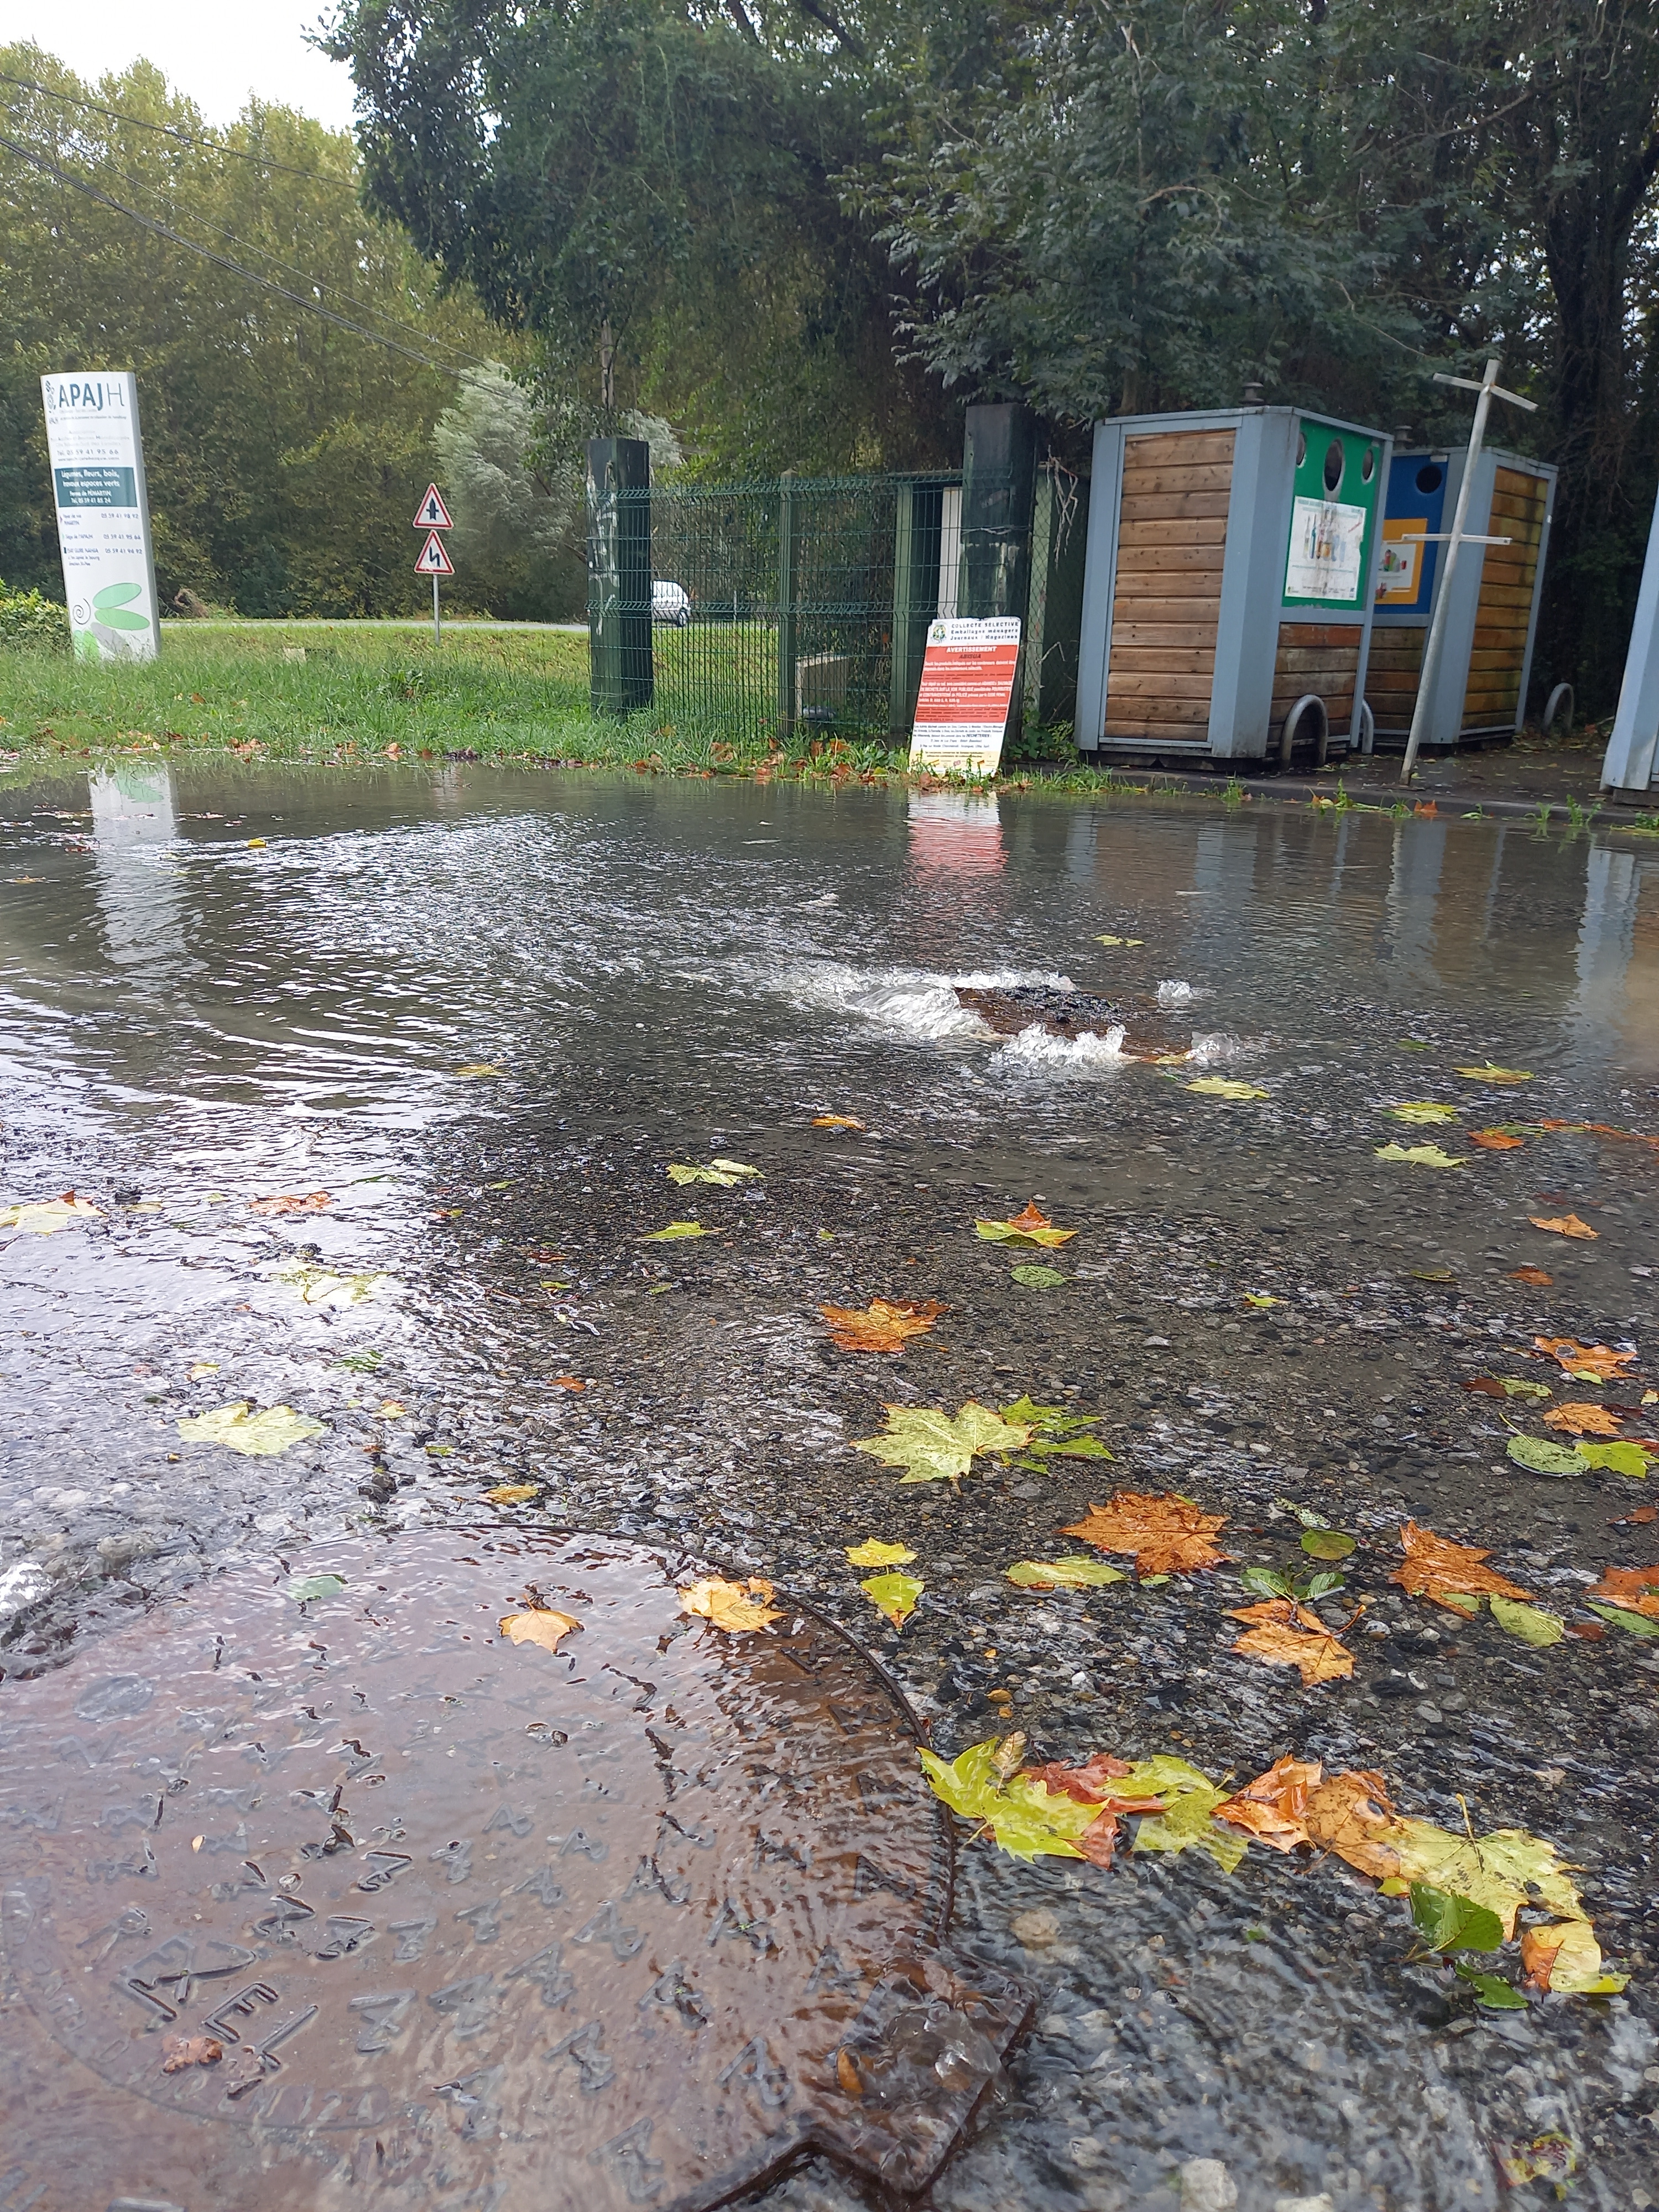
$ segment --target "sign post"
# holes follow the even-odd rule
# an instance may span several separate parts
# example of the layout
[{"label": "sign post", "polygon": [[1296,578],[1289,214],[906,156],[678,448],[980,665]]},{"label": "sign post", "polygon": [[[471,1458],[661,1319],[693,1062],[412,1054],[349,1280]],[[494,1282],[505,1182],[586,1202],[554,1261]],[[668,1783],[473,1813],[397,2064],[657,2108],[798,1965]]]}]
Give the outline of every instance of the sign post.
[{"label": "sign post", "polygon": [[62,563],[74,651],[82,659],[155,659],[160,647],[153,550],[139,424],[136,376],[130,371],[44,375],[42,387]]},{"label": "sign post", "polygon": [[980,775],[996,774],[1007,728],[1018,666],[1022,626],[1017,616],[981,619],[941,618],[929,623],[909,757],[909,766]]},{"label": "sign post", "polygon": [[453,527],[452,520],[434,483],[428,485],[411,526],[428,533],[415,565],[416,574],[430,575],[432,582],[434,647],[441,645],[440,579],[455,573],[440,532]]}]

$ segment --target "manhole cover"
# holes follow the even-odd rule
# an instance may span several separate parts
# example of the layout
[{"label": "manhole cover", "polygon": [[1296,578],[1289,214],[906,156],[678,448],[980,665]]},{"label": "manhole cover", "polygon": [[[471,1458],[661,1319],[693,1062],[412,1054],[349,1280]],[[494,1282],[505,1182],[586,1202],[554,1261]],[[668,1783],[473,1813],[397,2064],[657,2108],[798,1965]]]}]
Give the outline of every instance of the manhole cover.
[{"label": "manhole cover", "polygon": [[[128,2204],[188,2212],[319,2212],[340,2205],[678,2212],[716,2203],[811,2149],[901,2191],[921,2187],[949,2152],[1029,2007],[1018,1985],[940,1948],[951,1899],[949,1827],[921,1780],[906,1708],[877,1666],[827,1621],[790,1610],[768,1632],[731,1637],[678,1608],[696,1565],[614,1540],[497,1533],[353,1539],[295,1571],[342,1577],[337,1593],[296,1602],[289,1571],[224,1576],[52,1675],[0,1688],[0,1839],[6,1965],[40,2031],[28,2037],[14,1996],[0,2064],[0,2203],[46,2212]],[[502,1638],[496,1622],[528,1604],[579,1620],[557,1651]]]}]

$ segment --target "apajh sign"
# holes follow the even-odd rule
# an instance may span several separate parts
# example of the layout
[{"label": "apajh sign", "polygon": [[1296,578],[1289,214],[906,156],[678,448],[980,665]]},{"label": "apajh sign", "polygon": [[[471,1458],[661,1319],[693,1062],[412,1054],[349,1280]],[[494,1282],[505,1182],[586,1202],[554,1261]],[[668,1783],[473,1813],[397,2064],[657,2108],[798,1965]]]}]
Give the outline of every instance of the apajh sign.
[{"label": "apajh sign", "polygon": [[91,372],[45,375],[42,386],[62,562],[75,653],[83,659],[154,659],[159,642],[154,560],[139,425],[136,377],[130,372]]}]

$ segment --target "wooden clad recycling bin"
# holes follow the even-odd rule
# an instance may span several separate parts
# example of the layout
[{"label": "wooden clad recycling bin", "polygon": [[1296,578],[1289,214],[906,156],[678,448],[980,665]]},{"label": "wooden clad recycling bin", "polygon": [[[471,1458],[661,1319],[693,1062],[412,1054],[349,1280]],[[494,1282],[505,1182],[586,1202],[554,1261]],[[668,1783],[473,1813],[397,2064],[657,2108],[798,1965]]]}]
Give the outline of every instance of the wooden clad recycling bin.
[{"label": "wooden clad recycling bin", "polygon": [[1323,712],[1304,708],[1293,722],[1292,740],[1323,753],[1324,740],[1351,744],[1358,735],[1390,439],[1384,433],[1287,408],[1256,408],[1115,418],[1096,425],[1079,674],[1076,742],[1085,751],[1256,760],[1279,748],[1288,715],[1311,695]]},{"label": "wooden clad recycling bin", "polygon": [[[1440,750],[1513,733],[1522,726],[1557,477],[1555,466],[1486,447],[1478,455],[1464,529],[1473,536],[1510,537],[1511,544],[1463,550],[1455,573],[1423,746]],[[1421,543],[1422,536],[1449,529],[1468,456],[1461,451],[1401,449],[1391,459],[1382,524],[1382,546],[1365,696],[1374,715],[1378,747],[1403,750],[1414,714],[1425,640],[1443,570],[1444,545]]]}]

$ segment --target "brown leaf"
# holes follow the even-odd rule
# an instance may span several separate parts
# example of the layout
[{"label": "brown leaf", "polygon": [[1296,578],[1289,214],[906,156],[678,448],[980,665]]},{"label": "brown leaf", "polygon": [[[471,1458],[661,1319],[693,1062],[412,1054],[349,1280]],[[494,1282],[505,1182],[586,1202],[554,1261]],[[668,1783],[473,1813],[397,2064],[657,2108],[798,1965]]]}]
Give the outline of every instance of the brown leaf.
[{"label": "brown leaf", "polygon": [[1533,1285],[1547,1286],[1553,1285],[1553,1278],[1547,1272],[1528,1265],[1510,1272],[1510,1278]]},{"label": "brown leaf", "polygon": [[837,2081],[843,2093],[853,2099],[861,2099],[864,2094],[864,2085],[853,2056],[843,2048],[836,2055],[836,2067]]},{"label": "brown leaf", "polygon": [[192,2037],[173,2036],[164,2039],[162,2045],[162,2072],[168,2074],[181,2072],[196,2066],[210,2066],[218,2063],[223,2057],[222,2045],[214,2038],[204,2035]]},{"label": "brown leaf", "polygon": [[[1455,1592],[1474,1595],[1500,1595],[1524,1602],[1533,1595],[1483,1564],[1490,1553],[1444,1539],[1425,1528],[1407,1520],[1401,1532],[1406,1559],[1390,1579],[1410,1593],[1446,1605],[1445,1592]],[[1462,1613],[1465,1610],[1454,1605],[1448,1609]]]},{"label": "brown leaf", "polygon": [[1637,1354],[1618,1351],[1603,1345],[1585,1346],[1569,1338],[1549,1339],[1534,1336],[1534,1346],[1539,1352],[1556,1358],[1565,1372],[1581,1377],[1604,1381],[1627,1377]]},{"label": "brown leaf", "polygon": [[1523,1139],[1496,1127],[1468,1133],[1469,1142],[1480,1148],[1499,1150],[1522,1148]]},{"label": "brown leaf", "polygon": [[1605,1567],[1601,1581],[1587,1595],[1609,1601],[1622,1608],[1659,1619],[1659,1565],[1645,1567],[1629,1568]]},{"label": "brown leaf", "polygon": [[1605,1407],[1591,1402],[1565,1401],[1559,1406],[1545,1413],[1542,1417],[1545,1425],[1577,1436],[1613,1437],[1619,1435],[1620,1424],[1618,1418]]},{"label": "brown leaf", "polygon": [[1380,1880],[1399,1875],[1401,1861],[1390,1839],[1397,1824],[1381,1773],[1362,1769],[1334,1776],[1309,1792],[1303,1817],[1309,1838],[1319,1849],[1330,1851],[1357,1870]]},{"label": "brown leaf", "polygon": [[1193,1500],[1176,1494],[1141,1494],[1119,1491],[1105,1508],[1091,1504],[1085,1519],[1062,1530],[1105,1553],[1133,1556],[1139,1575],[1197,1572],[1215,1566],[1231,1557],[1216,1549],[1210,1539],[1224,1526],[1226,1516],[1206,1514]]},{"label": "brown leaf", "polygon": [[1268,1771],[1216,1808],[1216,1816],[1247,1831],[1259,1841],[1285,1853],[1310,1840],[1305,1821],[1309,1792],[1321,1783],[1322,1770],[1320,1762],[1301,1762],[1287,1755],[1278,1759]]},{"label": "brown leaf", "polygon": [[848,1128],[863,1131],[866,1125],[854,1117],[826,1114],[813,1117],[811,1126],[817,1127],[836,1128]]},{"label": "brown leaf", "polygon": [[782,1614],[781,1610],[769,1603],[775,1594],[773,1583],[763,1577],[750,1577],[746,1584],[711,1576],[678,1591],[680,1610],[704,1619],[727,1633],[742,1633],[766,1627]]},{"label": "brown leaf", "polygon": [[1609,1525],[1648,1525],[1659,1519],[1659,1508],[1653,1505],[1644,1505],[1634,1508],[1629,1515],[1610,1522]]},{"label": "brown leaf", "polygon": [[1533,1225],[1543,1231],[1559,1234],[1570,1238],[1595,1241],[1600,1233],[1571,1212],[1560,1217],[1528,1217]]},{"label": "brown leaf", "polygon": [[936,1316],[948,1310],[945,1303],[934,1300],[921,1304],[875,1297],[866,1310],[827,1304],[818,1310],[829,1324],[831,1340],[838,1347],[856,1352],[902,1353],[907,1339],[932,1330]]},{"label": "brown leaf", "polygon": [[1413,811],[1414,816],[1428,818],[1437,818],[1437,803],[1431,799],[1425,802],[1420,801],[1414,804]]},{"label": "brown leaf", "polygon": [[1273,1599],[1233,1612],[1230,1617],[1254,1624],[1231,1648],[1270,1664],[1295,1666],[1300,1672],[1304,1687],[1348,1676],[1353,1673],[1353,1658],[1346,1646],[1310,1610],[1284,1599]]},{"label": "brown leaf", "polygon": [[334,1202],[327,1191],[319,1190],[304,1194],[285,1194],[270,1196],[249,1201],[249,1212],[264,1216],[279,1216],[324,1210]]},{"label": "brown leaf", "polygon": [[1131,1765],[1106,1753],[1095,1753],[1080,1767],[1054,1761],[1028,1771],[1033,1779],[1042,1782],[1051,1793],[1064,1794],[1079,1802],[1101,1802],[1112,1796],[1111,1782],[1132,1771]]},{"label": "brown leaf", "polygon": [[1500,1382],[1488,1375],[1463,1380],[1460,1385],[1465,1391],[1480,1394],[1500,1399],[1507,1398],[1508,1394]]},{"label": "brown leaf", "polygon": [[1536,1990],[1547,1993],[1550,1987],[1550,1973],[1566,1934],[1565,1923],[1548,1926],[1528,1928],[1522,1934],[1521,1956],[1524,1978]]},{"label": "brown leaf", "polygon": [[556,1653],[564,1636],[581,1627],[579,1619],[556,1609],[545,1608],[504,1616],[498,1622],[499,1632],[514,1644],[531,1644]]}]

